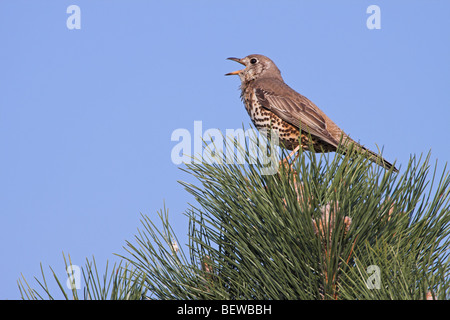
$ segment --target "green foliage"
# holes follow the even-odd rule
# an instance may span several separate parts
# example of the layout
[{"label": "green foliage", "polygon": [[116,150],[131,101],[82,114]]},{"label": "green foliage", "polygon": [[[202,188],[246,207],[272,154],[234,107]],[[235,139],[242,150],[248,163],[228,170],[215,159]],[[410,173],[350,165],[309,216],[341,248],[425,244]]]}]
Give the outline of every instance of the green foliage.
[{"label": "green foliage", "polygon": [[[200,264],[204,256],[213,261],[214,279],[209,285],[211,295],[218,287],[220,293],[227,292],[226,298],[241,299],[341,299],[368,299],[372,298],[411,299],[423,298],[429,292],[442,298],[448,297],[448,261],[447,257],[449,225],[449,174],[443,175],[433,195],[432,186],[436,172],[430,185],[427,180],[429,157],[424,160],[412,158],[403,174],[399,175],[372,165],[362,156],[351,153],[343,158],[337,154],[331,161],[325,155],[317,159],[315,153],[302,153],[293,170],[281,168],[280,174],[269,176],[261,175],[257,166],[241,167],[237,166],[189,165],[188,170],[201,182],[201,186],[186,185],[187,190],[194,195],[199,205],[191,210],[191,235],[195,240],[192,247],[193,263]],[[372,265],[378,265],[382,271],[380,289],[368,289],[366,283],[369,276],[365,270]],[[401,283],[396,265],[403,267]],[[317,226],[324,227],[320,233]]]},{"label": "green foliage", "polygon": [[[126,242],[126,255],[120,255],[127,263],[125,268],[114,268],[108,280],[98,276],[97,269],[87,266],[83,273],[86,285],[84,299],[134,298],[169,299],[424,299],[428,297],[448,299],[450,294],[449,261],[448,256],[450,224],[450,178],[446,169],[439,175],[435,166],[430,180],[429,157],[411,158],[406,168],[397,174],[372,164],[362,155],[349,151],[344,157],[338,153],[321,155],[302,151],[292,166],[281,166],[277,174],[265,175],[261,173],[262,164],[246,165],[222,164],[213,163],[189,164],[184,170],[196,178],[199,184],[182,183],[195,200],[186,213],[189,218],[189,244],[181,246],[168,221],[166,209],[159,213],[161,224],[160,228],[146,216],[142,216],[142,226],[133,242]],[[26,283],[18,282],[24,299],[44,298]],[[51,299],[43,273],[44,280],[37,282]],[[79,298],[75,291],[71,297]]]},{"label": "green foliage", "polygon": [[[94,257],[90,262],[87,258],[85,265],[81,270],[81,275],[85,285],[83,289],[83,296],[79,297],[76,279],[76,270],[68,267],[73,265],[69,255],[67,260],[63,253],[65,268],[68,274],[68,278],[61,282],[54,270],[50,267],[54,281],[55,281],[64,299],[82,300],[139,300],[144,298],[146,289],[144,285],[145,275],[140,274],[136,271],[131,271],[128,266],[114,265],[110,273],[108,263],[104,272],[101,276]],[[42,279],[35,278],[41,290],[35,289],[29,285],[24,276],[18,280],[18,284],[22,299],[33,300],[39,300],[50,299],[48,300],[62,299],[52,294],[48,284],[42,264],[41,265],[41,273]]]}]

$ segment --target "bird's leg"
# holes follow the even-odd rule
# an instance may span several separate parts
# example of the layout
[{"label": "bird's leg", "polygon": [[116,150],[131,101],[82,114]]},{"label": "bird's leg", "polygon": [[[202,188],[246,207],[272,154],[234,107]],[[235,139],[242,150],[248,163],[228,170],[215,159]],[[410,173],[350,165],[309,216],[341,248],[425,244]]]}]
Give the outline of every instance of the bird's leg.
[{"label": "bird's leg", "polygon": [[[295,188],[297,189],[296,177],[297,173],[294,169],[293,166],[293,165],[299,154],[298,152],[300,147],[300,145],[299,145],[290,153],[288,157],[281,161],[280,160],[280,165],[283,165],[287,173],[289,171],[286,169],[290,169],[293,173],[294,181]],[[291,164],[289,164],[289,160],[293,157],[291,156],[294,156],[294,158]]]},{"label": "bird's leg", "polygon": [[299,144],[290,154],[288,157],[291,158],[295,153],[296,155],[296,157],[295,155],[294,160],[298,157],[298,153],[300,146]]},{"label": "bird's leg", "polygon": [[[297,177],[298,175],[296,171],[293,167],[294,164],[299,155],[298,151],[299,151],[300,146],[297,146],[289,155],[288,157],[281,161],[280,162],[281,165],[282,163],[285,169],[285,173],[286,172],[290,171],[288,169],[293,172],[293,180],[289,182],[292,183],[295,191],[297,195],[297,201],[299,202],[303,200],[303,188],[302,184],[297,182]],[[292,163],[289,166],[289,160],[294,156]],[[286,206],[287,204],[285,199],[283,199],[283,200]]]},{"label": "bird's leg", "polygon": [[[300,145],[296,147],[284,160],[280,161],[280,166],[282,163],[285,167],[289,162],[289,158],[290,160],[294,154],[295,155],[294,160],[294,161],[296,160],[298,156],[298,152],[300,147]],[[291,167],[292,169],[292,166]]]}]

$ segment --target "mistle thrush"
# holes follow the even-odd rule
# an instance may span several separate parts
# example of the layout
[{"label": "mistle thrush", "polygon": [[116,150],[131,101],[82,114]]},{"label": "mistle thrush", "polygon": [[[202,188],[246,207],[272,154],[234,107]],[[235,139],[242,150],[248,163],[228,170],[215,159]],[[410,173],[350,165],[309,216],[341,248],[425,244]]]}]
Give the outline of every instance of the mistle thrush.
[{"label": "mistle thrush", "polygon": [[[257,129],[273,129],[278,135],[280,140],[285,148],[297,152],[299,147],[307,151],[311,145],[315,152],[325,152],[336,151],[341,139],[344,146],[353,143],[356,148],[364,151],[369,159],[389,170],[393,165],[379,155],[356,142],[344,132],[309,99],[290,88],[284,81],[279,70],[273,61],[263,55],[253,54],[242,59],[236,58],[227,58],[244,65],[244,69],[229,73],[225,75],[239,75],[241,82],[241,98],[252,121]],[[394,166],[393,171],[399,172]]]}]

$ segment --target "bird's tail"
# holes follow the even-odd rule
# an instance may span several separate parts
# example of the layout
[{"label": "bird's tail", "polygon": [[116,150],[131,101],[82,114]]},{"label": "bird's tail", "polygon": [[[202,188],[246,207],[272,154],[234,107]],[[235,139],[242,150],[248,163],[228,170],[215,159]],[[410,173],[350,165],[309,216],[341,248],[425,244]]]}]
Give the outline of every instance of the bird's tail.
[{"label": "bird's tail", "polygon": [[346,143],[347,145],[350,143],[354,145],[355,148],[359,149],[358,151],[362,154],[364,154],[368,159],[377,164],[383,167],[388,170],[392,168],[393,166],[393,171],[395,172],[399,172],[399,171],[393,164],[386,160],[380,155],[363,146],[351,139],[350,139],[349,143]]}]

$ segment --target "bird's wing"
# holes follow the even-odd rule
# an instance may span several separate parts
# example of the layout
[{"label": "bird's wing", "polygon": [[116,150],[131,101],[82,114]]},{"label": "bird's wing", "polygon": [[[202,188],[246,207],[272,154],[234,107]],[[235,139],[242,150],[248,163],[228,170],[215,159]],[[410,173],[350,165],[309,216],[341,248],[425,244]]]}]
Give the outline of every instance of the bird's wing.
[{"label": "bird's wing", "polygon": [[304,131],[306,129],[311,135],[320,138],[334,146],[338,145],[339,141],[332,137],[327,128],[327,124],[324,118],[316,109],[316,108],[310,100],[296,92],[283,82],[279,81],[272,81],[267,84],[260,82],[254,89],[255,94],[260,104],[265,108],[271,111],[285,121],[296,127],[301,126]]}]

